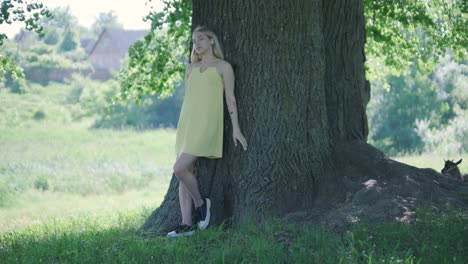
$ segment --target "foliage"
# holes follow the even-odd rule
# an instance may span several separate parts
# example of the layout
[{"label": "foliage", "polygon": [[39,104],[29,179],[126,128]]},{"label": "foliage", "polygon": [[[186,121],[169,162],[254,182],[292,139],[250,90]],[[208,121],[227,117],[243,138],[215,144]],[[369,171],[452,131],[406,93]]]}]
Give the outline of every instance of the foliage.
[{"label": "foliage", "polygon": [[[44,43],[37,43],[27,49],[22,50],[17,57],[18,62],[23,66],[25,75],[29,75],[31,80],[45,85],[50,81],[48,76],[49,76],[55,72],[61,72],[66,75],[69,72],[76,72],[91,71],[92,67],[89,61],[83,60],[81,59],[86,55],[83,49],[81,48],[66,52],[61,52],[57,46],[53,45],[48,45]],[[6,86],[10,87],[12,83],[8,81]]]},{"label": "foliage", "polygon": [[48,28],[48,29],[45,34],[44,39],[44,43],[48,45],[55,45],[59,42],[60,38],[60,34],[58,30],[55,28]]},{"label": "foliage", "polygon": [[50,10],[54,17],[42,19],[42,23],[44,26],[44,37],[43,39],[45,44],[52,45],[54,46],[60,43],[59,50],[67,52],[65,51],[75,50],[79,45],[79,33],[80,28],[77,17],[72,14],[69,6],[65,7],[57,7]]},{"label": "foliage", "polygon": [[16,55],[16,50],[13,43],[11,41],[7,40],[2,43],[4,44],[0,46],[0,82],[4,81],[7,74],[10,73],[13,80],[24,77],[23,71],[13,59]]},{"label": "foliage", "polygon": [[151,21],[151,29],[149,34],[145,36],[144,40],[138,41],[129,48],[129,59],[128,66],[122,69],[120,76],[121,90],[116,99],[126,100],[132,98],[136,99],[137,101],[142,99],[144,94],[157,95],[163,97],[173,93],[179,81],[183,79],[190,38],[191,1],[181,0],[169,1],[171,0],[162,0],[165,4],[163,12],[156,13],[152,11],[145,18],[146,21]]},{"label": "foliage", "polygon": [[91,27],[91,31],[92,31],[95,38],[97,38],[105,28],[123,28],[122,24],[118,21],[118,18],[114,12],[115,11],[110,11],[108,12],[103,12],[99,13],[92,25]]},{"label": "foliage", "polygon": [[440,120],[436,119],[431,116],[416,120],[416,131],[418,135],[424,143],[424,150],[428,152],[444,154],[445,155],[467,153],[468,149],[468,115],[468,65],[464,64],[458,64],[451,60],[449,56],[445,56],[436,67],[432,75],[433,82],[436,88],[437,96],[439,99],[448,102],[447,106],[452,108],[453,114],[453,119],[448,116],[441,117],[447,120],[447,125],[443,126],[439,126]]},{"label": "foliage", "polygon": [[[48,82],[47,75],[52,71],[58,72],[91,70],[91,65],[82,59],[86,56],[85,52],[79,45],[76,34],[77,30],[77,18],[72,15],[69,8],[54,8],[50,12],[54,17],[44,18],[40,21],[45,27],[43,32],[44,38],[42,39],[32,34],[22,31],[17,37],[17,42],[15,46],[10,42],[6,42],[0,49],[8,49],[7,57],[16,61],[10,60],[16,68],[12,75],[12,80],[25,75],[34,75],[37,80],[44,84]],[[16,86],[17,81],[12,81],[8,80],[7,86],[13,90],[20,91]],[[2,78],[8,72],[13,72],[9,70],[2,73]],[[17,64],[24,66],[24,75],[22,70]],[[63,25],[69,26],[64,29]],[[44,77],[40,80],[40,75]]]},{"label": "foliage", "polygon": [[28,85],[27,81],[23,78],[17,78],[12,80],[11,80],[6,87],[7,88],[11,91],[9,92],[20,94],[25,93],[28,88],[29,88]]},{"label": "foliage", "polygon": [[46,32],[48,28],[54,28],[65,29],[76,28],[78,24],[78,20],[76,16],[73,15],[69,6],[65,6],[67,7],[56,7],[54,8],[49,12],[53,15],[50,17],[48,17],[41,20],[45,28],[44,32]]},{"label": "foliage", "polygon": [[76,76],[72,83],[76,91],[79,91],[79,98],[75,101],[79,101],[87,116],[92,116],[95,120],[93,126],[95,128],[117,128],[115,129],[128,128],[147,129],[159,127],[175,127],[180,109],[184,88],[180,84],[173,95],[163,98],[158,98],[158,96],[143,96],[139,103],[133,102],[111,101],[119,90],[120,87],[118,82],[114,80],[110,80],[103,83],[80,78]]},{"label": "foliage", "polygon": [[[38,21],[43,18],[47,18],[52,16],[51,12],[41,3],[35,2],[31,3],[21,0],[2,0],[0,4],[0,25],[5,23],[7,24],[11,24],[16,21],[24,22],[27,31],[34,31],[43,37],[43,28]],[[3,81],[5,74],[11,73],[13,78],[24,78],[21,69],[13,59],[13,57],[3,53],[0,53],[0,81]],[[1,49],[7,37],[4,33],[0,32],[0,49]]]},{"label": "foliage", "polygon": [[[383,79],[382,72],[404,73],[413,61],[418,61],[420,69],[430,70],[435,63],[435,58],[445,53],[448,48],[453,51],[455,59],[459,61],[467,57],[466,50],[468,37],[465,31],[468,26],[466,17],[467,7],[466,1],[452,0],[441,0],[429,1],[425,0],[411,1],[400,0],[389,3],[384,0],[364,0],[367,38],[366,53],[370,61],[375,60],[374,66],[381,62],[381,67],[371,67],[367,65],[368,76],[372,79]],[[185,58],[189,55],[191,1],[177,0],[166,0],[164,12],[160,13],[151,13],[145,18],[152,21],[151,33],[142,41],[135,44],[130,50],[130,62],[129,67],[122,71],[122,90],[119,98],[124,99],[131,97],[141,98],[141,94],[167,94],[173,91],[173,82],[183,76]],[[163,28],[168,28],[167,32],[155,33]],[[382,66],[390,69],[382,71]]]},{"label": "foliage", "polygon": [[[406,76],[388,76],[387,81],[391,87],[389,90],[379,89],[374,89],[373,94],[373,101],[369,106],[370,138],[372,143],[381,150],[390,155],[394,155],[401,151],[417,151],[423,149],[423,143],[414,130],[415,126],[415,120],[431,116],[430,114],[439,115],[440,111],[443,106],[443,102],[437,102],[437,95],[434,87],[427,78],[423,75],[413,66]],[[440,119],[440,115],[436,118]]]},{"label": "foliage", "polygon": [[[384,0],[365,0],[366,31],[367,35],[366,53],[369,57],[378,58],[386,65],[403,72],[415,58],[420,60],[428,66],[435,63],[438,57],[444,54],[448,48],[454,52],[454,57],[458,62],[467,57],[466,47],[468,43],[468,37],[465,30],[468,26],[467,17],[467,1],[453,0],[442,0],[428,1],[424,0],[412,1],[395,0],[390,4]],[[378,73],[372,69],[369,69],[373,75]]]},{"label": "foliage", "polygon": [[[429,75],[425,74],[418,68],[419,63],[415,63],[405,75],[387,75],[384,80],[372,80],[372,98],[368,107],[368,112],[370,132],[369,134],[370,142],[389,155],[395,155],[401,152],[415,152],[444,150],[443,154],[462,152],[466,150],[461,143],[465,134],[463,126],[465,117],[463,113],[468,107],[468,101],[466,92],[468,79],[468,67],[464,64],[459,64],[453,61],[450,55],[442,58]],[[451,130],[450,134],[443,134]]]},{"label": "foliage", "polygon": [[455,118],[451,119],[446,126],[438,128],[430,128],[431,123],[430,119],[416,120],[416,134],[420,137],[424,144],[424,151],[431,153],[438,153],[444,155],[451,155],[456,154],[460,155],[468,152],[468,109],[461,109],[457,104],[454,109],[456,114]]},{"label": "foliage", "polygon": [[76,37],[76,34],[71,30],[66,30],[64,36],[64,37],[59,47],[60,51],[64,52],[71,51],[76,49],[78,45]]},{"label": "foliage", "polygon": [[[26,1],[20,0],[2,0],[0,10],[0,24],[6,23],[7,24],[11,24],[16,21],[24,22],[26,30],[33,31],[33,30],[40,35],[44,34],[43,33],[43,27],[39,23],[39,19],[46,17],[51,17],[52,15],[50,11],[41,3],[34,2],[30,3]],[[0,46],[3,45],[3,41],[8,37],[5,34],[0,32]]]}]

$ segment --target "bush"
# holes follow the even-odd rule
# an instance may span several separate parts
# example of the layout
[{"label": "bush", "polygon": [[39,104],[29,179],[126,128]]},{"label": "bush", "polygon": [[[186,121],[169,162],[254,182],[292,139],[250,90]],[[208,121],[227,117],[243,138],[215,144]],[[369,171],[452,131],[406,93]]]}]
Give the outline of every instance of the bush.
[{"label": "bush", "polygon": [[461,109],[458,105],[454,109],[456,117],[450,120],[448,125],[445,126],[438,129],[436,128],[430,129],[430,121],[426,119],[422,120],[417,120],[416,125],[418,126],[415,130],[424,143],[424,151],[432,153],[438,153],[443,155],[462,154],[468,152],[468,127],[468,109]]},{"label": "bush", "polygon": [[23,78],[19,79],[16,79],[9,81],[6,82],[6,86],[10,91],[10,92],[18,94],[22,94],[26,92],[28,90],[29,86],[28,82],[24,79]]},{"label": "bush", "polygon": [[36,111],[33,116],[33,119],[37,120],[41,120],[45,119],[46,116],[44,112],[42,111]]},{"label": "bush", "polygon": [[[397,155],[401,153],[419,153],[423,151],[435,150],[445,146],[449,149],[443,151],[466,151],[466,147],[455,147],[455,141],[461,142],[464,134],[463,126],[466,123],[459,114],[455,113],[455,108],[467,109],[468,99],[467,89],[468,77],[468,66],[462,63],[457,63],[449,56],[442,57],[432,73],[423,73],[416,63],[408,70],[407,74],[397,76],[389,74],[382,80],[373,80],[372,85],[372,98],[368,106],[369,128],[369,141],[388,155]],[[453,120],[457,115],[459,120]],[[444,133],[448,133],[444,138]]]},{"label": "bush", "polygon": [[90,80],[78,74],[73,74],[69,84],[71,88],[71,90],[66,99],[66,103],[72,104],[76,104],[80,102],[80,99],[84,89],[88,86],[92,86],[94,88],[98,88],[94,86],[93,85]]},{"label": "bush", "polygon": [[[172,96],[160,100],[157,96],[148,96],[142,99],[140,103],[131,100],[123,102],[112,102],[112,98],[119,92],[120,86],[118,82],[114,80],[110,80],[105,82],[99,82],[86,79],[79,81],[82,86],[79,101],[88,116],[93,116],[96,120],[93,125],[94,128],[118,128],[131,127],[141,129],[145,129],[159,127],[174,127],[176,126],[184,92],[184,88],[182,85],[178,87]],[[74,83],[78,81],[76,78],[71,85],[75,87]]]},{"label": "bush", "polygon": [[50,179],[46,176],[38,176],[34,182],[34,188],[38,190],[44,191],[49,190],[51,186],[50,181]]}]

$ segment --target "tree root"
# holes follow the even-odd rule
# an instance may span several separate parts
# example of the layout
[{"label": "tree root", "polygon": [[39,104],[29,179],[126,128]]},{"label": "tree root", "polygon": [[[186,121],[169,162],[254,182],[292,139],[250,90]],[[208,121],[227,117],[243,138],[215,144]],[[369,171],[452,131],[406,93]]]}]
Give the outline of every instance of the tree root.
[{"label": "tree root", "polygon": [[430,208],[442,211],[449,209],[468,210],[468,184],[448,177],[432,169],[426,169],[418,168],[389,159],[380,151],[362,141],[340,143],[335,150],[335,162],[338,173],[338,178],[342,178],[346,193],[344,201],[315,208],[311,210],[291,213],[285,217],[288,221],[299,222],[306,222],[316,224],[323,224],[330,229],[340,232],[346,230],[354,223],[363,221],[377,224],[387,221],[393,221],[411,223],[416,220],[415,212],[419,209]]}]

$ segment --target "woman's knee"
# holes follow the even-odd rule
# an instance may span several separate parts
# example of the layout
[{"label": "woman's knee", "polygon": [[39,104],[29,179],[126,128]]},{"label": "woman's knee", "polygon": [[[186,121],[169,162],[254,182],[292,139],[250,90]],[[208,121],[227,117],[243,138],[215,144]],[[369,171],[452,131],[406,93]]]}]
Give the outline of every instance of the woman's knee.
[{"label": "woman's knee", "polygon": [[187,167],[183,166],[180,165],[176,163],[173,168],[174,175],[180,180],[186,176],[189,172]]}]

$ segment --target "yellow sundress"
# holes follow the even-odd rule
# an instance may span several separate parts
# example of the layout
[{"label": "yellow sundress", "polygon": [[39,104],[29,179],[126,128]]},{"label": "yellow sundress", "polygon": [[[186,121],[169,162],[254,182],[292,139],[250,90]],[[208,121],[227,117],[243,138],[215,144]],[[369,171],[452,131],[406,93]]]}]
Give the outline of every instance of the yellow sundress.
[{"label": "yellow sundress", "polygon": [[176,152],[177,156],[184,153],[199,157],[205,157],[214,159],[222,157],[223,137],[223,97],[224,89],[222,77],[218,73],[216,67],[209,67],[202,73],[200,67],[194,67],[191,72],[186,84],[186,89],[177,128],[176,139]]}]

